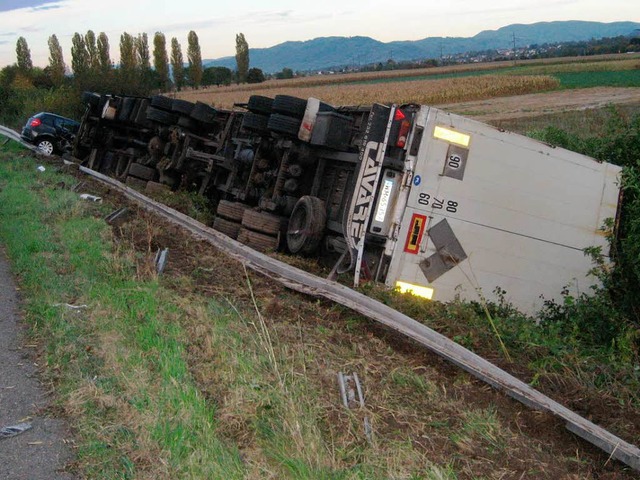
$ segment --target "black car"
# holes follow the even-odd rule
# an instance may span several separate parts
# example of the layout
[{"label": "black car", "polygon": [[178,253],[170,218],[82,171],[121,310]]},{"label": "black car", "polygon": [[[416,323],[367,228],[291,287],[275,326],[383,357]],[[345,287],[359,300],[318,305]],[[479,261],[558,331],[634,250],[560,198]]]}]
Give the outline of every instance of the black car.
[{"label": "black car", "polygon": [[63,153],[69,149],[78,130],[80,124],[74,120],[54,114],[46,112],[41,112],[28,119],[21,133],[21,138],[27,142],[35,145],[43,154],[48,155],[55,153],[59,154]]}]

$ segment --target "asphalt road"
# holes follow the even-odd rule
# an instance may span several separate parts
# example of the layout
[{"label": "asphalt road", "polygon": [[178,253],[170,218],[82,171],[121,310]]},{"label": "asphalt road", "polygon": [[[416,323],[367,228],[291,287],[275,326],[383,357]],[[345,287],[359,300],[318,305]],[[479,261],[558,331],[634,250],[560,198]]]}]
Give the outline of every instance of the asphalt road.
[{"label": "asphalt road", "polygon": [[64,442],[71,437],[64,422],[58,418],[54,418],[46,412],[50,402],[45,389],[38,379],[33,350],[25,345],[24,330],[19,311],[19,300],[3,246],[0,245],[0,432],[6,427],[26,422],[31,424],[32,428],[16,436],[5,438],[0,433],[0,479],[7,480],[72,480],[74,476],[64,471],[65,466],[74,460],[70,443]]}]

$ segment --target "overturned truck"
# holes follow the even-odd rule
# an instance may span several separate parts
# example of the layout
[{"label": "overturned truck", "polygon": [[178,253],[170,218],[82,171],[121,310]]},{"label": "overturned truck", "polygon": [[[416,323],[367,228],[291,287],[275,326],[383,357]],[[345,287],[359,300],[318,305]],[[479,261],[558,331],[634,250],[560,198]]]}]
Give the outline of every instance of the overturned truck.
[{"label": "overturned truck", "polygon": [[87,106],[74,147],[74,155],[88,167],[120,179],[134,188],[150,190],[190,189],[210,198],[216,209],[213,228],[258,250],[315,256],[333,264],[332,275],[350,273],[356,286],[363,280],[373,280],[431,299],[447,301],[459,297],[471,300],[504,297],[526,312],[534,313],[544,301],[556,299],[567,288],[585,292],[593,281],[588,276],[592,261],[583,252],[588,247],[608,248],[604,224],[614,225],[619,201],[618,167],[424,105],[374,105],[370,107],[334,107],[316,99],[277,95],[273,98],[255,95],[229,111],[160,95],[147,98],[102,95],[86,92],[82,98]]}]

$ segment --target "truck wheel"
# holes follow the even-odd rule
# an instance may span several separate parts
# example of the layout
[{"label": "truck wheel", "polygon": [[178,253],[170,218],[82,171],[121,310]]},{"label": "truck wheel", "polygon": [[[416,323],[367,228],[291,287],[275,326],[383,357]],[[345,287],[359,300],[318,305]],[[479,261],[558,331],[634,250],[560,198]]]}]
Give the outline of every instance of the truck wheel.
[{"label": "truck wheel", "polygon": [[299,119],[303,119],[307,104],[307,100],[287,95],[276,95],[273,102],[272,109],[275,112]]},{"label": "truck wheel", "polygon": [[220,200],[216,211],[217,215],[224,217],[226,219],[241,222],[244,214],[245,210],[249,208],[248,205],[238,202],[233,202],[225,200]]},{"label": "truck wheel", "polygon": [[126,185],[130,187],[140,191],[144,191],[147,185],[147,181],[131,176],[127,176],[125,181]]},{"label": "truck wheel", "polygon": [[146,116],[147,119],[155,122],[167,125],[171,125],[175,124],[177,120],[176,115],[152,106],[148,108],[147,107]]},{"label": "truck wheel", "polygon": [[240,223],[228,220],[221,217],[215,217],[213,225],[213,229],[214,229],[234,239],[238,239],[238,234],[241,227]]},{"label": "truck wheel", "polygon": [[252,231],[242,227],[239,231],[237,239],[242,243],[254,249],[264,253],[276,251],[279,244],[279,238]]},{"label": "truck wheel", "polygon": [[148,167],[137,163],[132,163],[129,168],[128,175],[139,178],[145,180],[155,180],[157,176],[157,172],[155,168]]},{"label": "truck wheel", "polygon": [[178,113],[189,116],[193,110],[195,105],[191,102],[184,100],[178,99],[174,99],[172,102],[171,110],[176,113]]},{"label": "truck wheel", "polygon": [[215,121],[217,111],[212,107],[202,102],[198,101],[191,112],[190,116],[194,119],[201,122],[206,123],[211,123]]},{"label": "truck wheel", "polygon": [[277,235],[281,232],[286,229],[287,219],[283,217],[264,212],[259,212],[254,210],[246,209],[242,219],[242,225],[247,228],[255,231],[271,235]]},{"label": "truck wheel", "polygon": [[323,201],[316,197],[310,196],[303,196],[297,202],[290,217],[286,236],[287,246],[292,253],[309,254],[313,253],[319,246],[324,233],[326,222],[326,209]]},{"label": "truck wheel", "polygon": [[197,130],[199,126],[196,121],[189,117],[184,116],[180,116],[177,121],[177,125],[187,129],[190,130]]},{"label": "truck wheel", "polygon": [[171,111],[173,103],[173,99],[162,95],[155,95],[151,97],[151,106],[168,111]]},{"label": "truck wheel", "polygon": [[101,97],[99,94],[93,92],[85,91],[82,95],[82,103],[86,105],[89,105],[92,109],[96,109],[98,108],[100,103]]},{"label": "truck wheel", "polygon": [[269,115],[272,113],[272,108],[274,100],[272,98],[258,95],[251,95],[247,105],[247,109],[251,112],[256,114]]},{"label": "truck wheel", "polygon": [[133,118],[134,123],[141,125],[145,124],[147,120],[146,114],[149,106],[149,100],[145,99],[141,99],[134,119]]},{"label": "truck wheel", "polygon": [[262,132],[266,132],[267,128],[269,117],[259,114],[248,112],[243,115],[242,124],[242,128],[249,131]]},{"label": "truck wheel", "polygon": [[269,117],[267,126],[269,130],[279,133],[292,136],[297,137],[301,122],[299,119],[280,114],[273,114]]}]

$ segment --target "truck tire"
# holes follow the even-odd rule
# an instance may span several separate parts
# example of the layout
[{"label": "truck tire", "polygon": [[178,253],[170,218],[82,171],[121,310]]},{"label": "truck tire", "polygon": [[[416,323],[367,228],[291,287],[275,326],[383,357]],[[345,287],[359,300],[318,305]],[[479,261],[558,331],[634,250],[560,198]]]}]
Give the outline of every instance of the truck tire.
[{"label": "truck tire", "polygon": [[144,125],[147,121],[147,110],[149,106],[149,100],[145,99],[141,99],[134,119],[133,120],[135,124]]},{"label": "truck tire", "polygon": [[172,125],[176,123],[177,119],[176,115],[166,111],[165,111],[152,106],[147,108],[146,114],[146,118],[149,120],[166,125]]},{"label": "truck tire", "polygon": [[314,252],[320,244],[324,233],[326,222],[326,210],[324,202],[318,198],[313,196],[303,196],[297,202],[291,214],[288,225],[286,237],[287,247],[291,253],[310,254]]},{"label": "truck tire", "polygon": [[244,114],[242,121],[242,128],[249,131],[259,132],[263,132],[267,131],[268,121],[269,123],[269,117],[259,114],[249,112]]},{"label": "truck tire", "polygon": [[195,104],[190,114],[191,118],[204,123],[211,123],[215,121],[217,111],[212,107],[202,102],[198,101]]},{"label": "truck tire", "polygon": [[85,91],[82,95],[82,103],[90,106],[92,110],[98,108],[100,104],[101,96],[98,94],[93,92]]},{"label": "truck tire", "polygon": [[137,163],[132,163],[129,168],[128,175],[141,179],[149,181],[154,181],[157,177],[157,172],[155,168],[148,167]]},{"label": "truck tire", "polygon": [[171,108],[172,112],[178,113],[189,116],[193,110],[195,105],[191,102],[185,100],[177,99],[173,99]]},{"label": "truck tire", "polygon": [[251,112],[256,114],[269,115],[272,113],[272,108],[274,100],[269,97],[257,95],[251,95],[247,105],[247,109]]},{"label": "truck tire", "polygon": [[136,105],[136,99],[131,97],[124,97],[121,102],[120,107],[117,112],[117,120],[123,122],[129,121],[129,118],[132,112]]},{"label": "truck tire", "polygon": [[150,102],[153,107],[168,111],[171,111],[173,103],[173,99],[162,95],[153,95]]},{"label": "truck tire", "polygon": [[297,137],[301,122],[299,119],[284,115],[275,113],[277,114],[273,114],[269,117],[267,125],[268,129],[274,132],[284,134],[290,136]]},{"label": "truck tire", "polygon": [[240,223],[228,220],[221,217],[215,217],[213,224],[213,229],[214,229],[230,237],[230,238],[237,239],[241,227]]},{"label": "truck tire", "polygon": [[131,176],[127,176],[125,181],[126,185],[130,187],[140,191],[144,191],[146,187],[147,183],[147,181]]},{"label": "truck tire", "polygon": [[216,211],[217,215],[218,215],[226,219],[241,222],[244,214],[245,210],[249,208],[248,205],[238,202],[233,202],[225,200],[220,200]]},{"label": "truck tire", "polygon": [[307,104],[307,100],[287,95],[276,95],[273,101],[272,111],[278,113],[299,119],[301,120],[304,116]]},{"label": "truck tire", "polygon": [[259,212],[254,210],[246,209],[243,215],[242,222],[242,226],[254,231],[271,235],[276,236],[281,232],[286,230],[287,220],[286,218],[265,212]]},{"label": "truck tire", "polygon": [[266,253],[276,251],[279,244],[279,238],[252,231],[242,227],[239,231],[237,239],[242,243],[258,251]]},{"label": "truck tire", "polygon": [[177,125],[187,129],[190,130],[196,130],[200,127],[196,121],[189,117],[183,116],[181,115],[178,119],[177,121]]}]

